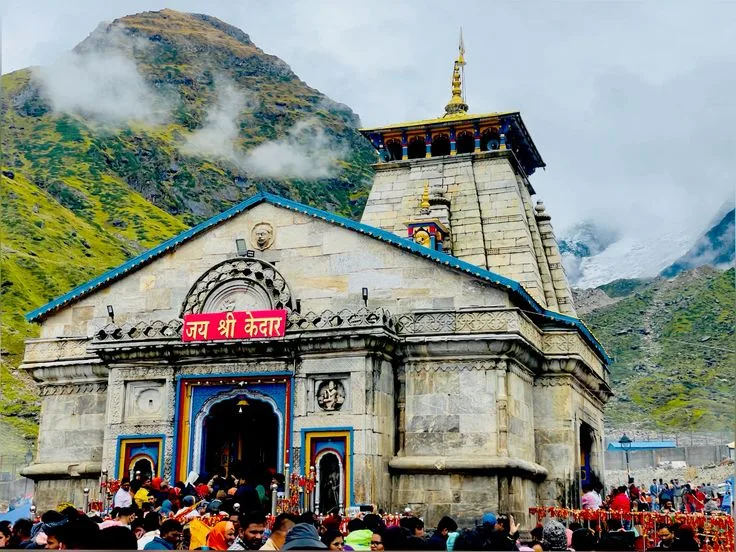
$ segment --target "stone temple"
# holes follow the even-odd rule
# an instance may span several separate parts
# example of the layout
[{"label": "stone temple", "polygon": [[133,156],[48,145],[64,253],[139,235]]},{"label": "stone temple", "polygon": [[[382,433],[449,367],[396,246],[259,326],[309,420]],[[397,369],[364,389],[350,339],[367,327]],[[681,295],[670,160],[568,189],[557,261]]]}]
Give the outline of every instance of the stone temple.
[{"label": "stone temple", "polygon": [[[37,457],[24,473],[35,481],[36,505],[43,509],[69,499],[81,504],[85,487],[97,494],[102,473],[115,480],[138,470],[179,482],[191,471],[209,474],[237,463],[251,474],[316,471],[317,483],[312,505],[320,511],[371,503],[391,512],[409,505],[432,525],[445,513],[468,523],[487,511],[510,512],[525,521],[529,505],[576,505],[582,484],[603,475],[603,405],[610,396],[606,352],[577,316],[548,213],[541,202],[533,203],[532,173],[545,165],[519,113],[469,114],[462,93],[463,48],[454,65],[452,98],[441,118],[361,130],[378,152],[374,183],[360,223],[263,192],[27,314],[40,325],[40,338],[27,340],[23,366],[39,384],[42,405]],[[285,310],[285,335],[273,338],[185,341],[185,315]]]}]

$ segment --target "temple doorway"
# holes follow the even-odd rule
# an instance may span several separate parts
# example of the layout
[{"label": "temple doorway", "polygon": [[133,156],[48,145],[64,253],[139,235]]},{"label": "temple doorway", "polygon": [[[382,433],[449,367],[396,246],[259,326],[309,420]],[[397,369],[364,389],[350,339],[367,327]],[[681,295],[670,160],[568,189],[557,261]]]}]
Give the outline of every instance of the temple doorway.
[{"label": "temple doorway", "polygon": [[203,469],[209,477],[224,467],[228,473],[238,476],[243,474],[251,484],[262,484],[267,488],[271,481],[271,476],[277,469],[279,422],[272,405],[266,402],[242,395],[214,404],[205,418],[203,425],[203,436],[204,446]]},{"label": "temple doorway", "polygon": [[147,458],[141,458],[136,461],[132,467],[130,475],[130,480],[139,479],[142,483],[147,479],[152,478],[154,472],[154,468],[152,462]]},{"label": "temple doorway", "polygon": [[594,450],[596,440],[594,428],[583,421],[579,428],[580,482],[581,490],[583,486],[590,485],[595,488],[600,487],[600,479],[596,470]]},{"label": "temple doorway", "polygon": [[332,510],[338,507],[343,503],[342,496],[344,485],[342,479],[342,468],[339,457],[334,452],[327,452],[322,454],[317,463],[318,493],[317,502],[320,513],[327,514]]}]

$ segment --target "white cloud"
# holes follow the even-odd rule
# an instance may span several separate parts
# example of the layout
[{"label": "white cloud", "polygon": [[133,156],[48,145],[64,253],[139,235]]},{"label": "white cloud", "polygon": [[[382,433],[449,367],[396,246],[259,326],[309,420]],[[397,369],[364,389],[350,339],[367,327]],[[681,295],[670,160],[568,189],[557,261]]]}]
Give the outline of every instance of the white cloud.
[{"label": "white cloud", "polygon": [[306,119],[296,123],[283,138],[262,144],[249,151],[244,163],[244,167],[250,174],[275,178],[287,178],[316,179],[328,177],[336,172],[336,161],[343,156],[346,152],[330,140],[322,126],[314,119]]},{"label": "white cloud", "polygon": [[316,119],[303,119],[290,128],[285,136],[279,139],[263,143],[247,151],[239,146],[239,122],[244,111],[254,107],[255,101],[250,95],[238,89],[234,83],[219,76],[214,83],[218,98],[208,111],[203,127],[190,134],[180,149],[186,155],[224,160],[253,176],[276,178],[298,178],[308,180],[324,178],[333,175],[337,168],[336,161],[343,156],[346,152],[330,140],[324,129]]},{"label": "white cloud", "polygon": [[[466,69],[468,102],[473,112],[519,109],[549,168],[532,175],[533,185],[547,205],[558,233],[575,222],[595,217],[614,222],[623,233],[641,233],[654,226],[668,231],[685,227],[703,228],[733,186],[731,162],[736,95],[732,94],[736,47],[730,22],[736,19],[736,2],[709,3],[706,9],[696,3],[674,0],[664,10],[658,3],[490,2],[467,0],[458,10],[448,10],[446,1],[428,0],[419,4],[380,0],[367,4],[329,0],[314,2],[240,0],[212,0],[205,5],[195,0],[169,0],[168,7],[184,11],[207,12],[245,30],[260,48],[285,60],[301,79],[357,112],[366,127],[440,115],[449,95],[449,83],[458,27],[463,25],[468,63]],[[102,19],[162,8],[158,0],[131,0],[126,5],[83,0],[71,4],[42,0],[32,3],[9,0],[3,30],[5,63],[11,69],[46,61],[49,50],[78,42]],[[261,155],[271,157],[270,146]]]},{"label": "white cloud", "polygon": [[244,153],[236,146],[239,134],[239,121],[244,110],[252,105],[253,100],[228,80],[218,77],[215,81],[215,89],[217,96],[215,103],[208,111],[203,127],[195,131],[186,138],[186,142],[180,148],[183,154],[227,161],[242,168]]},{"label": "white cloud", "polygon": [[152,123],[161,122],[167,118],[170,108],[169,104],[164,97],[156,93],[146,82],[130,56],[130,52],[145,45],[124,35],[121,30],[109,30],[111,48],[101,51],[96,49],[93,44],[81,50],[64,54],[53,63],[34,70],[34,77],[41,87],[42,93],[56,112],[81,115],[99,122],[117,124],[132,121]]}]

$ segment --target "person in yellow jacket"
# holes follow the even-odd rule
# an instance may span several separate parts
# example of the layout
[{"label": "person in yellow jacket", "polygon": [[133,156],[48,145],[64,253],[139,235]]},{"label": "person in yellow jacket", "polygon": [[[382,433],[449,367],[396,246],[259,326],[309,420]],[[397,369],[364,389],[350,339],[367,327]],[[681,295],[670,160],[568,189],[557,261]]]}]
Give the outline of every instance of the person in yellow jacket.
[{"label": "person in yellow jacket", "polygon": [[151,495],[149,491],[151,487],[152,481],[149,477],[144,482],[140,489],[136,492],[134,496],[134,500],[138,508],[142,508],[143,504],[149,502]]}]

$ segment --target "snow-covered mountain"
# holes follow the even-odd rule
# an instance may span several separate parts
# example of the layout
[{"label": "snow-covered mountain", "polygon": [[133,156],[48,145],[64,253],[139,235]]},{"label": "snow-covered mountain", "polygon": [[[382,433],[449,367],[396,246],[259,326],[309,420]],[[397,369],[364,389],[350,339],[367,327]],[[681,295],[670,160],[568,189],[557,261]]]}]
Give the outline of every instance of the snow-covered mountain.
[{"label": "snow-covered mountain", "polygon": [[686,270],[707,264],[723,269],[734,265],[736,241],[734,232],[736,224],[736,210],[732,209],[727,212],[695,244],[686,254],[661,272],[661,276],[671,278]]},{"label": "snow-covered mountain", "polygon": [[579,288],[591,288],[619,279],[654,277],[661,273],[666,276],[670,273],[675,274],[681,265],[690,268],[707,264],[724,265],[723,259],[733,264],[733,223],[729,224],[733,217],[731,202],[727,207],[721,209],[714,220],[705,229],[696,224],[672,226],[664,229],[655,224],[645,233],[617,231],[595,221],[586,221],[575,225],[561,233],[559,244],[566,272],[572,286]]}]

